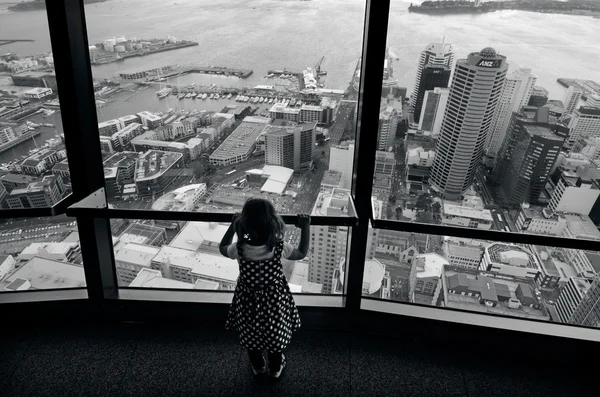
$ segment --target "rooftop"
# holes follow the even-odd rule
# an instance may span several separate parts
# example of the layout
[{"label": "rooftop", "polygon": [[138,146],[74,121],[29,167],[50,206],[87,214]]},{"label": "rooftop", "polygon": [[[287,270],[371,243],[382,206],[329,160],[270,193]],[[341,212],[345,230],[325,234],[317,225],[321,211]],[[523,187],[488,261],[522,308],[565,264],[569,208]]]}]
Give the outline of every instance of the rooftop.
[{"label": "rooftop", "polygon": [[167,211],[189,211],[193,210],[194,204],[194,198],[197,197],[207,190],[205,182],[200,184],[194,184],[181,187],[166,194],[157,199],[152,205],[152,210]]},{"label": "rooftop", "polygon": [[258,137],[269,121],[269,118],[251,117],[246,117],[242,123],[232,132],[210,156],[211,159],[227,159],[248,154]]},{"label": "rooftop", "polygon": [[185,282],[162,277],[161,271],[146,268],[142,268],[134,280],[130,283],[129,287],[157,288],[174,289],[209,289],[214,290],[218,289],[219,285],[217,282],[214,282],[199,280],[194,284]]},{"label": "rooftop", "polygon": [[524,128],[530,135],[535,136],[540,136],[547,139],[559,141],[563,141],[565,139],[558,136],[549,128],[544,126],[531,124],[524,124]]},{"label": "rooftop", "polygon": [[268,177],[266,181],[261,188],[261,191],[270,193],[283,194],[287,186],[293,175],[294,170],[285,167],[269,165],[265,165],[261,170],[255,169],[246,171],[246,174],[259,175],[266,177]]},{"label": "rooftop", "polygon": [[192,251],[165,245],[160,250],[153,261],[176,267],[188,269],[193,275],[231,282],[235,282],[239,275],[239,267],[237,262],[221,255],[216,255],[205,253]]},{"label": "rooftop", "polygon": [[115,261],[124,262],[146,267],[150,267],[152,259],[157,255],[160,250],[160,248],[154,246],[132,243],[127,243],[115,252]]},{"label": "rooftop", "polygon": [[495,263],[502,263],[502,264],[520,267],[526,267],[532,269],[539,269],[533,256],[527,251],[517,245],[501,243],[493,243],[486,248],[486,249],[491,261]]},{"label": "rooftop", "polygon": [[491,222],[494,220],[490,211],[486,209],[482,210],[478,210],[471,207],[467,207],[453,204],[444,201],[443,207],[443,211],[445,215],[449,216],[462,217],[473,219],[483,220]]},{"label": "rooftop", "polygon": [[136,162],[136,168],[135,181],[137,182],[149,180],[157,178],[164,174],[168,170],[183,158],[183,154],[179,153],[160,151],[154,150],[150,150],[138,158]]},{"label": "rooftop", "polygon": [[347,216],[348,214],[349,199],[350,191],[346,189],[336,188],[329,192],[320,192],[312,210],[312,215],[325,216]]},{"label": "rooftop", "polygon": [[321,184],[323,185],[338,186],[341,180],[342,174],[340,171],[328,170],[327,169],[324,173]]},{"label": "rooftop", "polygon": [[[188,222],[185,225],[173,239],[169,244],[171,247],[194,251],[200,250],[202,248],[218,247],[221,240],[228,228],[230,224],[221,224],[214,222]],[[233,240],[236,240],[235,235]]]},{"label": "rooftop", "polygon": [[0,176],[0,181],[6,181],[6,182],[23,184],[25,183],[29,184],[35,180],[35,178],[31,176],[20,174],[9,174],[11,173]]},{"label": "rooftop", "polygon": [[450,264],[445,258],[438,254],[434,253],[426,253],[415,256],[414,263],[417,267],[417,271],[416,278],[436,277],[440,277],[442,273],[443,267]]},{"label": "rooftop", "polygon": [[160,227],[139,223],[132,223],[120,234],[119,239],[120,243],[154,244],[161,239],[161,236],[165,233],[165,229]]},{"label": "rooftop", "polygon": [[3,281],[10,283],[18,278],[30,281],[32,289],[77,288],[86,286],[84,271],[82,266],[38,257],[34,257],[25,264],[20,267]]},{"label": "rooftop", "polygon": [[20,162],[21,165],[31,166],[35,167],[41,162],[45,161],[49,157],[56,155],[58,153],[52,149],[41,149],[36,153],[28,157]]},{"label": "rooftop", "polygon": [[564,214],[567,221],[567,226],[572,235],[576,238],[582,238],[596,240],[600,240],[600,232],[594,223],[589,217],[585,215],[569,214]]},{"label": "rooftop", "polygon": [[36,95],[48,92],[51,91],[49,92],[53,91],[49,88],[38,87],[34,88],[24,91],[24,94],[31,94]]},{"label": "rooftop", "polygon": [[136,161],[136,159],[140,157],[140,153],[136,152],[126,151],[122,151],[124,152],[119,152],[114,154],[108,158],[103,161],[104,167],[126,167],[130,165]]},{"label": "rooftop", "polygon": [[56,176],[45,176],[42,180],[31,183],[26,187],[22,188],[13,189],[10,195],[13,196],[17,195],[34,193],[43,191],[57,181],[58,177]]}]

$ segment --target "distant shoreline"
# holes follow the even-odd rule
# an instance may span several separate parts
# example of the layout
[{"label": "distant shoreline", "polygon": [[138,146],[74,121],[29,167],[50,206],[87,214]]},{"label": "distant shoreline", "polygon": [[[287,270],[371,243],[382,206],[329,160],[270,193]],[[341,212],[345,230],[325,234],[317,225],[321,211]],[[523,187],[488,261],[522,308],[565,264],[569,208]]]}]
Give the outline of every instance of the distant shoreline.
[{"label": "distant shoreline", "polygon": [[409,12],[433,15],[462,14],[480,14],[506,10],[512,10],[554,14],[575,15],[590,16],[596,18],[600,18],[600,5],[585,4],[555,1],[549,1],[541,3],[531,3],[519,1],[493,2],[481,2],[477,4],[472,1],[425,1],[418,5],[411,4],[408,8]]},{"label": "distant shoreline", "polygon": [[[9,11],[18,12],[23,12],[39,10],[46,10],[46,4],[45,0],[32,0],[30,1],[22,1],[19,3],[11,5],[8,8]],[[109,0],[84,0],[84,4],[89,4],[105,2]]]}]

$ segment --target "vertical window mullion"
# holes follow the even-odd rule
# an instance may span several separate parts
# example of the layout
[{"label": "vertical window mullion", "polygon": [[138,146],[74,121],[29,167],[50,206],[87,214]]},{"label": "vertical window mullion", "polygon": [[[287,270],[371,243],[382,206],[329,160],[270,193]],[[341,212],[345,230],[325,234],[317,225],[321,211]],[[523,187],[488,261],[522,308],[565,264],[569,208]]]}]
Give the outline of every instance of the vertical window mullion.
[{"label": "vertical window mullion", "polygon": [[[63,126],[74,200],[81,200],[96,192],[103,197],[98,197],[100,203],[106,204],[104,189],[104,176],[96,111],[83,0],[46,0],[48,21],[63,122]],[[90,299],[101,300],[116,292],[117,284],[111,233],[109,220],[104,218],[94,219],[87,217],[77,217],[86,283]]]},{"label": "vertical window mullion", "polygon": [[357,226],[353,228],[351,235],[351,245],[345,273],[346,298],[345,305],[349,310],[359,310],[360,306],[370,220],[372,212],[371,199],[377,141],[377,134],[379,119],[384,63],[390,4],[390,0],[368,0],[366,5],[360,82],[358,102],[358,115],[357,119],[352,188],[354,203],[359,220]]}]

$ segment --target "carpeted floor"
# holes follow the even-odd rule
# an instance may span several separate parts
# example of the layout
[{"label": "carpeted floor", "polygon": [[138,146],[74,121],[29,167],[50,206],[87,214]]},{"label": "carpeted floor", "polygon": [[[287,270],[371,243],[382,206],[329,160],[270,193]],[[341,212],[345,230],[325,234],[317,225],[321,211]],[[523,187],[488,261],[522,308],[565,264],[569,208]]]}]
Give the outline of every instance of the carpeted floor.
[{"label": "carpeted floor", "polygon": [[[490,357],[476,347],[443,349],[439,344],[341,332],[301,330],[295,336],[286,354],[288,365],[279,381],[253,377],[245,351],[238,344],[234,333],[214,328],[159,327],[139,324],[120,324],[101,327],[25,329],[11,328],[0,331],[0,396],[144,396],[253,396],[257,395],[298,396],[572,396],[596,395],[595,379],[581,378],[573,368],[541,368],[528,365],[528,358],[536,351],[523,352],[511,351],[508,345],[504,358],[495,354]],[[587,366],[596,362],[592,358]]]}]

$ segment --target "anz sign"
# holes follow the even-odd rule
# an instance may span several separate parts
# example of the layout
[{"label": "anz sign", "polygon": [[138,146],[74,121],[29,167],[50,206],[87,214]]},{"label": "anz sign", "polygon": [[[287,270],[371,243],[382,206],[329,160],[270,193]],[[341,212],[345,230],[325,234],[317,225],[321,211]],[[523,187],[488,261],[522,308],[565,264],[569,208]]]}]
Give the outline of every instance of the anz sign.
[{"label": "anz sign", "polygon": [[497,60],[481,59],[476,65],[476,66],[488,68],[498,68],[501,66],[502,60]]}]

